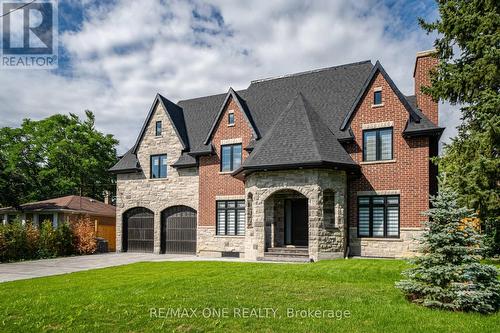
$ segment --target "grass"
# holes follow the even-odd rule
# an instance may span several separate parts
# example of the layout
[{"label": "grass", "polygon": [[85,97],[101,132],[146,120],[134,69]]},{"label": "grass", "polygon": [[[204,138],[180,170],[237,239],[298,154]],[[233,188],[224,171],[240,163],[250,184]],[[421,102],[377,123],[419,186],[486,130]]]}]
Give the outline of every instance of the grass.
[{"label": "grass", "polygon": [[[351,259],[319,262],[305,265],[220,262],[176,262],[140,263],[124,266],[0,284],[0,332],[70,331],[75,332],[146,332],[154,331],[209,332],[453,332],[497,332],[500,325],[500,314],[486,316],[472,313],[455,313],[429,309],[410,304],[394,286],[406,264],[402,261],[384,260]],[[286,308],[350,311],[350,318],[287,318]],[[150,318],[150,308],[196,308],[198,318]],[[277,308],[277,318],[233,318],[234,308],[267,308]],[[228,308],[228,318],[203,318],[204,308],[215,309]]]}]

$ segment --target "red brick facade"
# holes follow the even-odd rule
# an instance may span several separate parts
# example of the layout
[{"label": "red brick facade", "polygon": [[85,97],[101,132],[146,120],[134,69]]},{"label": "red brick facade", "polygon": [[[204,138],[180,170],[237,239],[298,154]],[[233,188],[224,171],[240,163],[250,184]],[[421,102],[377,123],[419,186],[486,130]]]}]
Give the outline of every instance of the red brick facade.
[{"label": "red brick facade", "polygon": [[[403,138],[403,132],[409,116],[408,112],[380,73],[379,72],[371,83],[353,117],[351,125],[355,138],[355,143],[345,145],[354,161],[361,165],[361,177],[354,179],[349,183],[349,214],[350,226],[357,226],[357,197],[358,191],[389,191],[394,190],[400,192],[400,228],[407,228],[421,227],[421,222],[426,219],[420,214],[429,208],[429,141],[428,137],[412,138]],[[364,125],[384,122],[393,123],[393,135],[393,160],[381,162],[362,162],[363,131],[362,126]],[[373,93],[376,88],[382,88],[382,106],[373,106]],[[437,120],[437,113],[434,118]]]},{"label": "red brick facade", "polygon": [[[244,196],[245,192],[244,182],[233,177],[228,173],[220,173],[220,159],[221,141],[238,139],[242,139],[242,160],[245,160],[249,153],[243,149],[247,147],[252,137],[252,130],[243,113],[238,107],[237,103],[231,98],[230,98],[218,123],[212,137],[212,143],[215,149],[216,154],[211,156],[202,156],[199,160],[199,196],[198,225],[203,226],[215,226],[216,222],[216,196],[226,196],[239,195]],[[228,113],[231,109],[234,113],[234,126],[228,126]]]}]

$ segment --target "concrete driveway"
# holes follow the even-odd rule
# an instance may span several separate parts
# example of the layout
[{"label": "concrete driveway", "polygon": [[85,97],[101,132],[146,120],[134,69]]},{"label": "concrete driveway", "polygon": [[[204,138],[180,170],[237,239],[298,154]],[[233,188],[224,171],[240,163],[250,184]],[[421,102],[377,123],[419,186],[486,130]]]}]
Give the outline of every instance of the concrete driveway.
[{"label": "concrete driveway", "polygon": [[[191,255],[179,255],[131,253],[109,253],[107,254],[101,254],[38,260],[0,264],[0,282],[19,280],[40,277],[63,274],[81,271],[129,264],[138,262],[175,261],[197,261],[218,260],[215,258],[202,258]],[[226,261],[245,261],[244,259],[232,259],[217,259]]]}]

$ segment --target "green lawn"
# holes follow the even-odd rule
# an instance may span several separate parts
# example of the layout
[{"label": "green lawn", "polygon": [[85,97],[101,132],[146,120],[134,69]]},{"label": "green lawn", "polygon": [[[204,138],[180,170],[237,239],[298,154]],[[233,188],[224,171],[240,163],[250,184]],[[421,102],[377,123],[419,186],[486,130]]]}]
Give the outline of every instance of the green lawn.
[{"label": "green lawn", "polygon": [[[179,262],[145,263],[0,284],[0,332],[68,331],[81,332],[132,332],[157,331],[204,332],[208,331],[227,332],[446,332],[498,332],[500,325],[500,314],[487,316],[476,314],[454,313],[426,309],[408,303],[393,285],[400,277],[400,271],[407,266],[403,261],[351,259],[319,262],[311,264],[274,264],[218,262]],[[287,318],[287,308],[349,311],[350,318]],[[151,308],[179,308],[196,308],[197,318],[150,318]],[[277,308],[277,318],[233,318],[234,309],[245,308]],[[205,309],[228,309],[228,318],[203,318]]]}]

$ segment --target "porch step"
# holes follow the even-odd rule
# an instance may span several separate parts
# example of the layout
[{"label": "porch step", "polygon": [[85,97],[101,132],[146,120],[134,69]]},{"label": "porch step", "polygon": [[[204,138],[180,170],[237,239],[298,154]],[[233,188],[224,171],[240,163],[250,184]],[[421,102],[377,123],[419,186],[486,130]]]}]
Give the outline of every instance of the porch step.
[{"label": "porch step", "polygon": [[267,253],[271,254],[284,255],[296,255],[294,254],[308,256],[308,248],[306,247],[271,247],[273,248],[268,248]]},{"label": "porch step", "polygon": [[269,253],[265,253],[263,257],[259,257],[258,256],[257,261],[279,262],[299,262],[306,263],[311,261],[308,256],[290,256],[270,255]]},{"label": "porch step", "polygon": [[274,248],[269,248],[267,252],[264,252],[264,256],[256,259],[258,260],[263,261],[291,262],[310,262],[309,254],[307,247],[278,247]]}]

